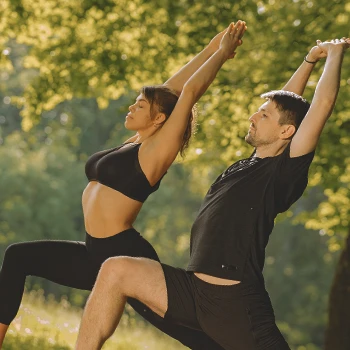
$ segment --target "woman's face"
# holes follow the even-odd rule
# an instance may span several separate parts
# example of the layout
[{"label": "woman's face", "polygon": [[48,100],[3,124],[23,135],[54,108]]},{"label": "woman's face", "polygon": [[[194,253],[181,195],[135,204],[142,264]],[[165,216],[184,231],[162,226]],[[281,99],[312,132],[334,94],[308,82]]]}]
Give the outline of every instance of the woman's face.
[{"label": "woman's face", "polygon": [[151,118],[150,104],[146,99],[142,92],[136,99],[135,103],[129,106],[129,112],[126,117],[125,122],[125,127],[129,130],[139,131],[147,129],[153,126],[153,122]]}]

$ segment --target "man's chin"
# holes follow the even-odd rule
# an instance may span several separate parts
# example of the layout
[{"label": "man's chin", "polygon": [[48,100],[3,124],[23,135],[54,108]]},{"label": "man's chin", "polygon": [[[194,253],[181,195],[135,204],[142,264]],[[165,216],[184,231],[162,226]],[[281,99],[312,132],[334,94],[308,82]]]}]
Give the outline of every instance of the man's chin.
[{"label": "man's chin", "polygon": [[254,147],[255,147],[255,145],[254,141],[251,136],[252,135],[247,134],[245,137],[245,141],[250,145]]}]

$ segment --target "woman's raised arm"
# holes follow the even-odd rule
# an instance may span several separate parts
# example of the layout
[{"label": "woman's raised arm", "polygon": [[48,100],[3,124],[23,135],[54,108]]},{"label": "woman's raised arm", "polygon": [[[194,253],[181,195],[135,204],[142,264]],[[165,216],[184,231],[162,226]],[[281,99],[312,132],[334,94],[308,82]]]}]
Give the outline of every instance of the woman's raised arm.
[{"label": "woman's raised arm", "polygon": [[227,29],[217,34],[203,50],[199,53],[183,67],[169,79],[163,84],[176,92],[178,96],[181,94],[184,85],[189,79],[219,48],[221,40]]},{"label": "woman's raised arm", "polygon": [[161,171],[165,171],[171,164],[177,156],[188,121],[189,116],[194,105],[204,93],[213,81],[222,65],[229,59],[235,57],[235,51],[242,42],[241,39],[246,29],[246,25],[244,21],[239,21],[234,25],[231,23],[222,36],[218,50],[195,72],[185,84],[174,109],[167,121],[162,127],[154,136],[152,142],[152,155],[149,159],[153,164],[153,166]]}]

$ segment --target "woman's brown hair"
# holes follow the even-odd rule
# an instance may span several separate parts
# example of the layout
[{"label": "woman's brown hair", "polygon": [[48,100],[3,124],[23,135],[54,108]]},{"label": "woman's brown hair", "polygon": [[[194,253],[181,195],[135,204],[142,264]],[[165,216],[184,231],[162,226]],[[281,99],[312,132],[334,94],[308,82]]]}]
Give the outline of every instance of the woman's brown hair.
[{"label": "woman's brown hair", "polygon": [[[157,85],[153,86],[144,86],[140,91],[145,97],[150,104],[151,118],[153,118],[157,112],[164,113],[166,117],[164,124],[173,111],[178,100],[177,94],[171,89],[163,85]],[[185,132],[183,136],[182,143],[180,149],[180,153],[183,158],[185,149],[189,146],[189,141],[194,131],[196,123],[196,111],[195,106],[190,113],[188,117],[188,121],[187,126]]]}]

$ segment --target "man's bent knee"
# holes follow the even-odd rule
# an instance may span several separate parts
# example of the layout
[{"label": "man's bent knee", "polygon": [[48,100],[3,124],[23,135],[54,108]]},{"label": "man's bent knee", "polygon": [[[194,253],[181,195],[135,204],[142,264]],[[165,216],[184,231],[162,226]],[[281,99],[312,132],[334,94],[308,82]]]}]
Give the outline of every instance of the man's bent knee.
[{"label": "man's bent knee", "polygon": [[111,281],[111,283],[115,282],[120,284],[130,272],[132,268],[132,264],[131,257],[122,256],[120,257],[113,257],[109,258],[105,261],[103,263],[101,267],[99,275],[105,280]]},{"label": "man's bent knee", "polygon": [[114,288],[119,290],[123,295],[136,299],[144,303],[161,316],[163,315],[167,307],[167,294],[164,276],[160,263],[146,258],[139,258],[123,256],[121,257],[113,257],[106,260],[103,264],[99,275],[99,279],[102,280],[104,285],[108,284]]},{"label": "man's bent knee", "polygon": [[138,279],[142,274],[142,265],[147,263],[150,259],[143,258],[139,258],[124,256],[119,256],[117,257],[112,257],[106,260],[102,265],[99,274],[99,278],[104,280],[104,281],[117,287],[121,290],[126,293],[128,290],[128,286],[134,282],[135,278]]}]

